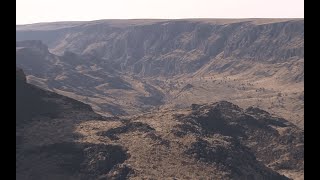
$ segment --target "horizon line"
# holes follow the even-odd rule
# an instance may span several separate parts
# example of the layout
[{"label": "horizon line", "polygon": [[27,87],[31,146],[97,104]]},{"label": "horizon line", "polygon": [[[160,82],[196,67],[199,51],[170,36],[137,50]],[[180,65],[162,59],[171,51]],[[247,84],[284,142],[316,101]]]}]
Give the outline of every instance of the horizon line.
[{"label": "horizon line", "polygon": [[197,18],[127,18],[129,19],[124,18],[120,18],[104,19],[86,20],[67,20],[63,21],[63,20],[54,21],[38,22],[22,24],[17,24],[16,22],[16,26],[31,25],[39,24],[54,23],[59,23],[76,22],[74,23],[89,22],[99,21],[108,20],[188,20],[207,19],[217,19],[215,20],[221,19],[232,20],[251,19],[304,19],[304,17],[262,17],[244,18],[228,18],[230,17],[222,18],[204,18],[201,17]]}]

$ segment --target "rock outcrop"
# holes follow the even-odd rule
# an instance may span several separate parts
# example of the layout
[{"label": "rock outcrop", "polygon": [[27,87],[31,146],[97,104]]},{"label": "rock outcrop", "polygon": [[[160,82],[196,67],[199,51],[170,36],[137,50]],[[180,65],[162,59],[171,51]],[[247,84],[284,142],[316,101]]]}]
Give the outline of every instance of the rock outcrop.
[{"label": "rock outcrop", "polygon": [[[191,113],[185,116],[179,116],[178,120],[184,124],[177,125],[173,131],[178,137],[182,137],[191,133],[196,135],[199,139],[191,147],[186,153],[195,155],[195,157],[205,161],[210,161],[219,162],[227,167],[228,159],[235,159],[239,156],[245,157],[239,153],[247,153],[251,152],[257,159],[273,169],[279,171],[304,171],[304,132],[291,123],[282,118],[276,117],[265,111],[258,108],[249,107],[245,110],[227,101],[222,101],[211,104],[199,105],[193,104]],[[212,140],[208,141],[201,138],[202,137],[213,137],[213,139],[220,139],[216,137],[222,137],[223,142]],[[232,151],[238,151],[232,158]],[[245,163],[245,159],[242,159],[241,162],[249,165],[249,162]],[[261,179],[261,177],[255,177],[252,179]],[[248,177],[237,177],[241,179]],[[253,163],[252,167],[258,164]],[[225,145],[230,143],[230,147]],[[240,164],[238,163],[230,163],[233,164]]]}]

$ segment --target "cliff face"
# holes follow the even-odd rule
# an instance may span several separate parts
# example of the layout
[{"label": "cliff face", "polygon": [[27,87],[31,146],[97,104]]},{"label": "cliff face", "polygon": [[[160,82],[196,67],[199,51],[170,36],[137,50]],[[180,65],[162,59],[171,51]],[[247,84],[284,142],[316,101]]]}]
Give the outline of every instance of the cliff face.
[{"label": "cliff face", "polygon": [[[207,21],[185,20],[165,21],[146,23],[131,23],[119,20],[119,24],[108,21],[102,21],[83,23],[80,25],[51,30],[50,29],[44,30],[24,30],[22,25],[17,32],[17,40],[32,39],[38,39],[48,44],[51,51],[58,54],[62,54],[66,51],[70,51],[79,54],[90,54],[104,59],[105,66],[113,65],[117,69],[126,72],[131,72],[145,76],[174,75],[185,73],[192,73],[218,59],[243,60],[251,60],[257,62],[283,62],[289,59],[300,59],[304,57],[304,20],[288,20],[280,22],[272,22],[271,20],[261,23],[254,20],[242,20],[241,22],[225,23],[219,23]],[[51,35],[54,36],[51,40]]]},{"label": "cliff face", "polygon": [[[228,99],[245,107],[258,106],[271,112],[288,119],[303,128],[304,60],[304,19],[245,19],[239,20],[195,19],[193,20],[106,20],[87,22],[73,22],[47,23],[17,26],[17,40],[28,40],[17,42],[17,66],[24,69],[30,83],[68,96],[90,104],[98,112],[107,115],[130,115],[161,107],[186,107],[199,102],[206,103]],[[45,44],[40,44],[40,40]]]}]

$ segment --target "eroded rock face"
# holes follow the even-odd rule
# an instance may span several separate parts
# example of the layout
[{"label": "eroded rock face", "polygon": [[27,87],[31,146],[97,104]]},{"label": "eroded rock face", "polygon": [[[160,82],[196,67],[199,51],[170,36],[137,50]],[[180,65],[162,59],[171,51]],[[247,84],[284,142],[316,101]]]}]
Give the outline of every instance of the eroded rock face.
[{"label": "eroded rock face", "polygon": [[[187,107],[191,104],[200,101],[206,103],[227,99],[242,106],[258,105],[303,127],[303,103],[304,59],[304,19],[265,19],[257,20],[253,19],[231,20],[204,19],[202,20],[107,20],[88,22],[45,23],[40,25],[17,26],[17,53],[16,57],[17,65],[25,70],[30,83],[62,94],[92,105],[95,111],[105,115],[131,115],[152,110],[161,106],[180,107]],[[287,91],[283,93],[289,96],[278,98],[275,91]],[[252,83],[239,82],[251,79]],[[294,88],[287,92],[288,86]]]},{"label": "eroded rock face", "polygon": [[[298,59],[304,57],[303,41],[304,37],[304,20],[295,20],[273,23],[257,24],[252,20],[243,20],[242,22],[221,24],[202,21],[182,20],[146,23],[138,24],[122,21],[117,22],[123,25],[118,26],[112,22],[104,21],[97,23],[85,23],[80,26],[67,27],[60,29],[41,31],[37,37],[36,31],[36,27],[33,31],[25,30],[22,25],[17,32],[17,40],[34,39],[38,39],[46,42],[51,50],[56,53],[62,54],[66,51],[70,51],[78,54],[90,54],[104,59],[107,66],[113,65],[117,70],[139,74],[145,76],[170,76],[185,73],[190,73],[194,72],[222,53],[223,59],[242,59],[266,62],[275,61],[279,62],[294,58]],[[56,37],[49,40],[50,34],[56,34]],[[49,36],[42,36],[47,33]]]}]

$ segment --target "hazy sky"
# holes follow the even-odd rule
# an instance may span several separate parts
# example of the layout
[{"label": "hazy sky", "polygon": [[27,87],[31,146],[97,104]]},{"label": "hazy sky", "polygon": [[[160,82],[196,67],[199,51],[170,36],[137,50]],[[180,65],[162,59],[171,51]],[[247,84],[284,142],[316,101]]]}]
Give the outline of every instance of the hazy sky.
[{"label": "hazy sky", "polygon": [[80,21],[87,20],[110,19],[122,19],[153,18],[171,19],[180,18],[304,18],[304,0],[16,0],[16,24],[26,24],[40,22],[65,21]]}]

